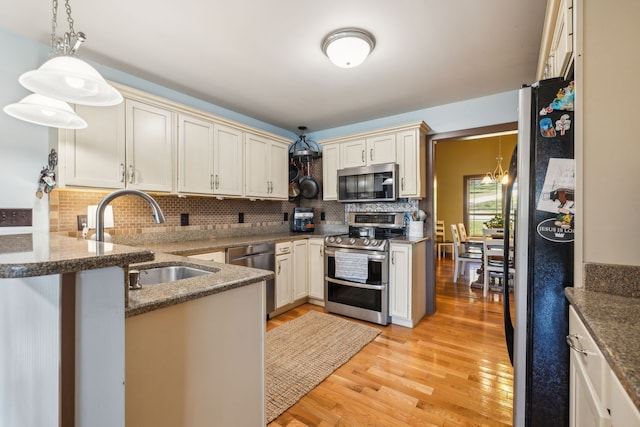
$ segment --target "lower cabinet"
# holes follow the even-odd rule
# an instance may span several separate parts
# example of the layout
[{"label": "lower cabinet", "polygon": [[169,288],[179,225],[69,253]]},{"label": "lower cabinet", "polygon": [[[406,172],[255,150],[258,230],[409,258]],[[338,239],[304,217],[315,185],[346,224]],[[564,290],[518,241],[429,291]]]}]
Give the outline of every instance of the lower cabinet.
[{"label": "lower cabinet", "polygon": [[283,307],[293,302],[292,273],[292,246],[291,242],[285,242],[281,243],[277,243],[275,247],[275,289],[276,299],[275,308],[278,309]]},{"label": "lower cabinet", "polygon": [[640,426],[640,413],[620,383],[574,308],[570,305],[569,312],[569,331],[568,342],[570,342],[570,370],[569,379],[570,383],[569,418],[569,427],[635,427]]},{"label": "lower cabinet", "polygon": [[259,282],[130,317],[125,319],[125,416],[127,426],[147,427],[264,426],[264,365],[265,311],[264,302],[265,282]]},{"label": "lower cabinet", "polygon": [[311,238],[307,240],[308,248],[308,290],[309,302],[313,304],[324,306],[324,239],[320,238]]},{"label": "lower cabinet", "polygon": [[426,313],[426,241],[414,244],[397,243],[390,245],[389,285],[390,299],[389,309],[392,323],[408,327],[414,327]]}]

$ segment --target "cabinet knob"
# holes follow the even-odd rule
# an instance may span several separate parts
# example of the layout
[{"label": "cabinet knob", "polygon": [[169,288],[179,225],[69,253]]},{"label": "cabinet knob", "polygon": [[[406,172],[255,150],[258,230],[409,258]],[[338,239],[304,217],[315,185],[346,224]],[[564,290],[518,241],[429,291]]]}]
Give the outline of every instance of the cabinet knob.
[{"label": "cabinet knob", "polygon": [[129,183],[134,183],[135,176],[135,172],[134,168],[132,164],[130,164],[129,167]]},{"label": "cabinet knob", "polygon": [[362,150],[361,157],[363,164],[365,161],[365,150]]},{"label": "cabinet knob", "polygon": [[126,167],[125,167],[124,163],[121,163],[120,166],[120,182],[125,182]]},{"label": "cabinet knob", "polygon": [[370,160],[372,160],[373,162],[374,158],[374,153],[373,155],[374,151],[373,149],[374,148],[370,149]]}]

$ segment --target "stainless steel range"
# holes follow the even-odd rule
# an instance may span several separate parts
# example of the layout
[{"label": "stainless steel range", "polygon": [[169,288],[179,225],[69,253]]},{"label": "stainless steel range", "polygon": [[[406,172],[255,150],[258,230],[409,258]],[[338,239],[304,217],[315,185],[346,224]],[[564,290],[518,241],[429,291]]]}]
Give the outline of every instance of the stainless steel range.
[{"label": "stainless steel range", "polygon": [[389,239],[404,235],[403,213],[352,213],[348,216],[349,234],[325,237],[325,309],[331,312],[384,325],[389,324]]}]

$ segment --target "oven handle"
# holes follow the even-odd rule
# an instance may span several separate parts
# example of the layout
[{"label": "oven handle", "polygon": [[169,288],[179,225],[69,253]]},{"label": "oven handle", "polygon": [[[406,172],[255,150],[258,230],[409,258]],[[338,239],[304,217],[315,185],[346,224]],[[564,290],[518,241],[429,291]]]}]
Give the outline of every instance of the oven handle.
[{"label": "oven handle", "polygon": [[325,280],[334,283],[346,286],[354,287],[373,290],[384,290],[386,286],[384,285],[374,285],[364,284],[356,282],[348,281],[332,278],[325,276]]},{"label": "oven handle", "polygon": [[[353,253],[367,253],[368,257],[368,259],[372,260],[376,260],[383,261],[387,259],[387,254],[386,252],[380,253],[371,253],[368,251],[359,250],[341,249],[340,251],[348,252]],[[325,248],[325,256],[333,256],[335,255],[335,251],[328,248]]]}]

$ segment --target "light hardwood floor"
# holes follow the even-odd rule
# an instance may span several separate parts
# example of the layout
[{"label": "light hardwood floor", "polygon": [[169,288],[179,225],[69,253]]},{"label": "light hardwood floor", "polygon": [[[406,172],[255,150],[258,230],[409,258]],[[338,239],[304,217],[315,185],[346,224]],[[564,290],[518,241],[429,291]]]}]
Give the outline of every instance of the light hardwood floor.
[{"label": "light hardwood floor", "polygon": [[[501,294],[490,292],[486,299],[482,297],[482,290],[468,287],[478,265],[471,265],[465,273],[465,278],[453,283],[453,264],[450,258],[437,263],[437,313],[426,317],[413,329],[392,325],[381,327],[382,333],[349,361],[269,425],[269,427],[348,426],[511,426],[512,410],[513,369],[510,364],[504,340]],[[324,310],[320,307],[306,304],[268,321],[267,330],[276,327],[311,310]]]}]

